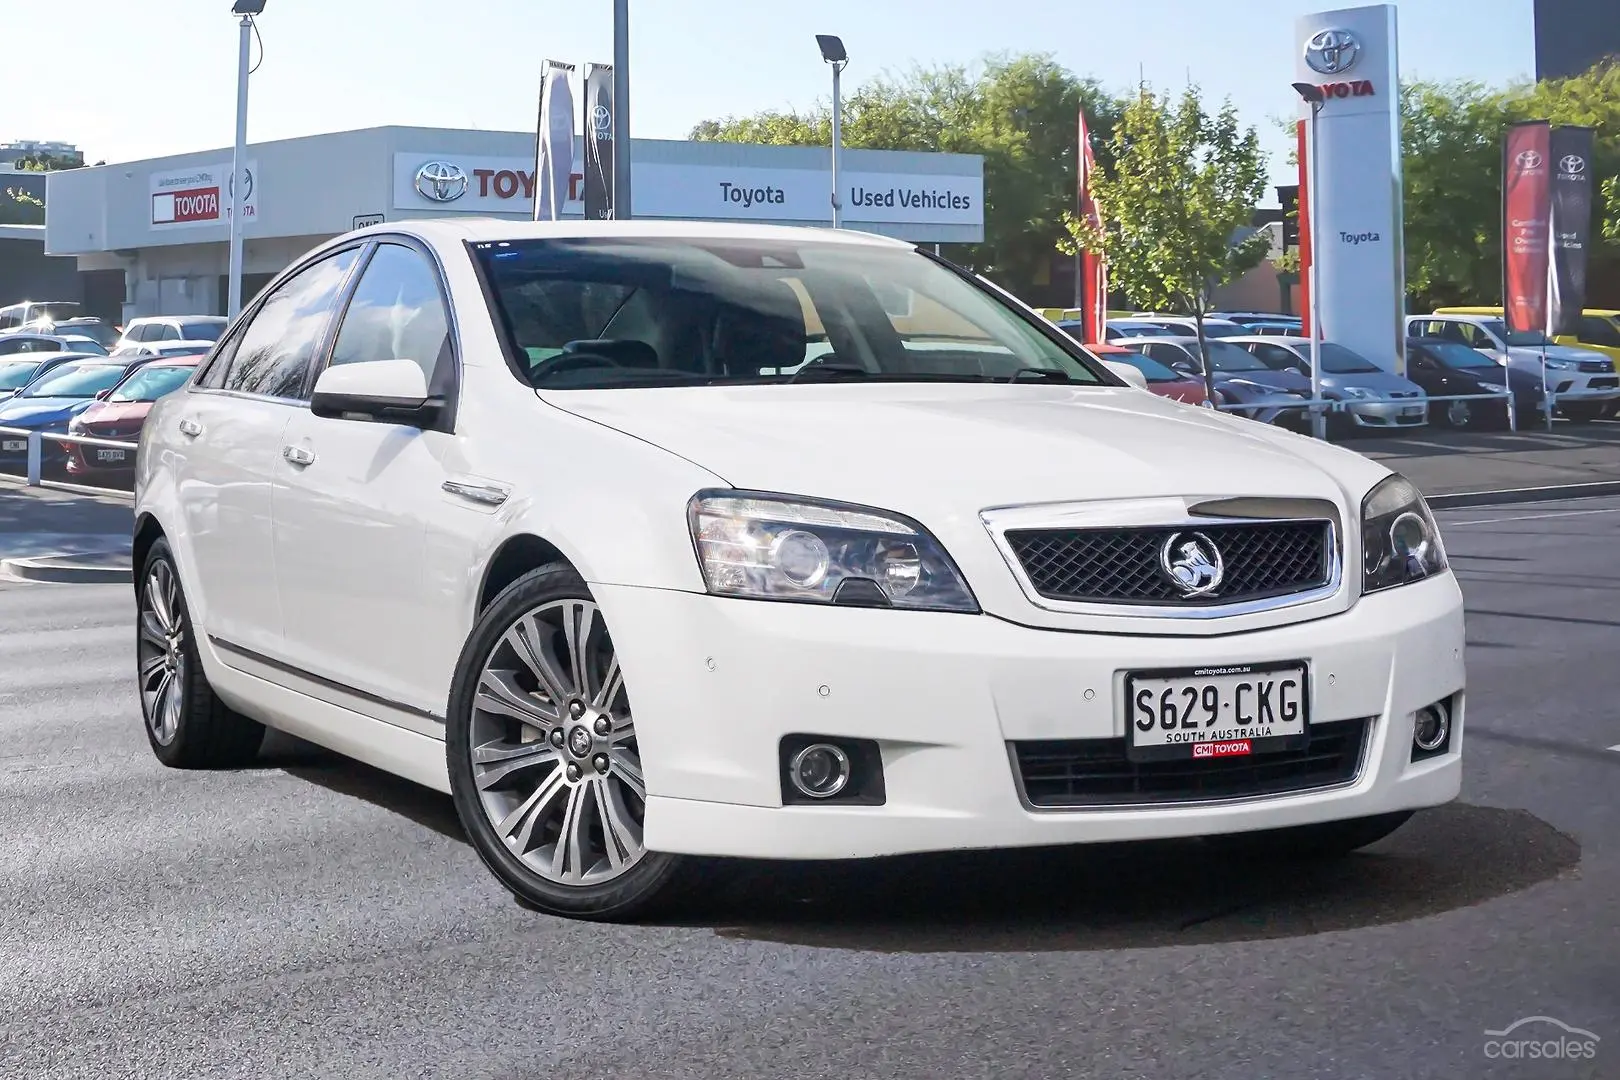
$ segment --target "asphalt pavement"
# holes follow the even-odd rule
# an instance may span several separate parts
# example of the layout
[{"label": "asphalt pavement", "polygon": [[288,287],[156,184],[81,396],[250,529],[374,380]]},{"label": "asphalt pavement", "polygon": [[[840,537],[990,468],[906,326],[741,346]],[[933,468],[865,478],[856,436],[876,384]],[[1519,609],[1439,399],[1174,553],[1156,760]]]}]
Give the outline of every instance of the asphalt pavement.
[{"label": "asphalt pavement", "polygon": [[[1446,513],[1447,541],[1470,604],[1467,775],[1462,800],[1421,816],[1372,850],[1328,868],[1258,870],[1219,863],[1191,844],[909,858],[847,865],[716,864],[709,889],[660,925],[602,926],[556,920],[522,910],[489,877],[460,833],[449,799],[286,739],[274,739],[258,768],[190,774],[162,769],[144,743],[131,676],[134,635],[130,586],[0,583],[0,1077],[667,1078],[1288,1078],[1620,1077],[1620,761],[1615,669],[1620,656],[1620,498]],[[1509,1062],[1486,1057],[1487,1034],[1536,1016],[1597,1035],[1595,1059]],[[1543,1041],[1565,1033],[1535,1019],[1514,1034]]]}]

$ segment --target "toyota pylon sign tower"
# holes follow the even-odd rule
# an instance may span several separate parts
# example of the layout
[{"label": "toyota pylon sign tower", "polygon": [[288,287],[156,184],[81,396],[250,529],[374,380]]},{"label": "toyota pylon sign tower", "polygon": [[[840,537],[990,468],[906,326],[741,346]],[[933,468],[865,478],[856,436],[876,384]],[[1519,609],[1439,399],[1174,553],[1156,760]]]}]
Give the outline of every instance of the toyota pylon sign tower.
[{"label": "toyota pylon sign tower", "polygon": [[[1404,374],[1404,258],[1396,7],[1392,3],[1306,14],[1295,23],[1296,80],[1322,88],[1324,100],[1317,122],[1315,190],[1308,190],[1310,171],[1301,139],[1302,239],[1309,228],[1314,242],[1301,248],[1301,257],[1317,264],[1317,294],[1306,297],[1307,316],[1316,318],[1324,340],[1343,344],[1390,371]],[[1310,123],[1309,106],[1302,101],[1301,126]],[[1308,277],[1309,264],[1302,265],[1302,280]]]}]

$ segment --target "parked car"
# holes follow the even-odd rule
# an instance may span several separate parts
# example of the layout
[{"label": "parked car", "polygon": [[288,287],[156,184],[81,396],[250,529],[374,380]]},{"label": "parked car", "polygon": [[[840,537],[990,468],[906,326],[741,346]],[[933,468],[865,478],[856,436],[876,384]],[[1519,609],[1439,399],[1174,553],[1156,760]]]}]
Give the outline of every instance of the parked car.
[{"label": "parked car", "polygon": [[192,356],[199,357],[211,351],[216,343],[212,341],[157,341],[159,342],[135,343],[118,346],[110,354],[115,357],[143,357],[147,358]]},{"label": "parked car", "polygon": [[0,335],[24,327],[42,319],[53,321],[72,318],[80,315],[81,305],[76,302],[26,301],[0,308]]},{"label": "parked car", "polygon": [[[62,363],[37,376],[20,391],[0,404],[0,427],[28,431],[65,432],[70,421],[94,402],[98,393],[114,386],[132,369],[132,365],[104,356],[94,356]],[[27,438],[14,432],[0,431],[0,461],[14,466],[26,460]],[[45,458],[55,463],[62,459],[58,444],[47,442]]]},{"label": "parked car", "polygon": [[[1540,375],[1500,364],[1488,355],[1459,342],[1437,338],[1412,338],[1407,340],[1407,368],[1409,377],[1432,396],[1459,397],[1463,395],[1499,393],[1511,386],[1517,424],[1531,422],[1542,415],[1544,398]],[[1430,422],[1456,428],[1504,428],[1508,426],[1506,403],[1502,398],[1472,400],[1431,401],[1429,405]]]},{"label": "parked car", "polygon": [[[1174,334],[1197,337],[1197,324],[1195,319],[1189,316],[1180,316],[1143,312],[1131,316],[1132,320],[1158,326]],[[1203,320],[1204,339],[1231,337],[1249,333],[1243,324],[1207,315]]]},{"label": "parked car", "polygon": [[95,317],[76,317],[50,323],[46,332],[62,335],[90,337],[106,350],[111,350],[120,338],[121,330],[102,319]]},{"label": "parked car", "polygon": [[1095,355],[1104,360],[1122,361],[1131,365],[1142,373],[1148,390],[1159,395],[1189,404],[1210,405],[1206,386],[1203,379],[1171,368],[1135,349],[1107,343],[1087,343],[1085,347]]},{"label": "parked car", "polygon": [[[1110,343],[1131,338],[1176,336],[1180,331],[1170,329],[1160,324],[1130,319],[1110,319],[1105,322],[1104,336]],[[1074,323],[1059,323],[1060,326],[1079,325]]]},{"label": "parked car", "polygon": [[[1296,372],[1273,370],[1241,347],[1219,339],[1208,339],[1204,344],[1213,366],[1212,380],[1225,405],[1254,406],[1231,412],[1247,418],[1296,430],[1309,429],[1310,417],[1306,407],[1310,398],[1310,380]],[[1135,340],[1122,343],[1175,370],[1202,380],[1204,370],[1196,337]]]},{"label": "parked car", "polygon": [[[69,421],[67,428],[69,434],[132,442],[138,442],[146,418],[153,404],[162,397],[183,387],[196,368],[201,356],[154,359],[131,372],[110,389],[99,392],[94,402]],[[81,480],[129,474],[134,466],[135,451],[114,447],[89,446],[77,443],[64,443],[60,445],[65,456],[68,474]]]},{"label": "parked car", "polygon": [[107,355],[107,350],[93,338],[82,335],[48,334],[29,331],[0,335],[0,357],[29,353],[77,352]]},{"label": "parked car", "polygon": [[1264,324],[1283,323],[1291,325],[1297,329],[1302,326],[1301,316],[1275,312],[1229,311],[1216,311],[1208,313],[1210,317],[1237,323],[1251,328]]},{"label": "parked car", "polygon": [[[1571,346],[1602,353],[1620,365],[1620,310],[1587,308],[1582,311],[1579,332],[1573,335],[1559,334],[1550,339],[1558,345]],[[1442,307],[1434,309],[1436,315],[1478,315],[1500,320],[1504,310],[1499,307]]]},{"label": "parked car", "polygon": [[1264,336],[1302,336],[1301,332],[1302,328],[1298,321],[1269,321],[1255,320],[1245,324],[1248,334]]},{"label": "parked car", "polygon": [[[1426,426],[1428,422],[1428,402],[1422,386],[1386,370],[1344,345],[1326,341],[1318,343],[1322,370],[1319,382],[1323,398],[1344,403],[1342,408],[1328,415],[1330,424],[1342,428],[1388,429]],[[1245,337],[1224,339],[1247,350],[1271,369],[1296,371],[1311,381],[1311,340],[1303,337]]]},{"label": "parked car", "polygon": [[167,341],[217,341],[224,332],[229,321],[225,317],[193,315],[189,316],[149,316],[133,319],[125,327],[117,346]]},{"label": "parked car", "polygon": [[[1509,334],[1502,318],[1486,315],[1416,315],[1406,317],[1406,335],[1456,341],[1492,356],[1497,361],[1541,377],[1543,356],[1556,411],[1574,422],[1590,422],[1608,414],[1620,400],[1620,376],[1616,373],[1615,362],[1600,352],[1556,343],[1540,331],[1522,331]],[[1583,395],[1560,402],[1557,396],[1572,393]]]},{"label": "parked car", "polygon": [[6,400],[24,388],[27,384],[54,367],[69,361],[89,358],[99,354],[71,352],[49,352],[43,353],[28,352],[0,358],[0,401]]},{"label": "parked car", "polygon": [[[591,919],[630,919],[668,898],[703,856],[805,860],[1203,835],[1284,858],[1361,848],[1460,793],[1465,691],[1463,602],[1432,514],[1412,483],[1363,455],[1140,392],[1010,295],[901,241],[849,232],[703,222],[532,222],[471,220],[395,222],[329,240],[290,265],[259,294],[189,385],[152,406],[136,463],[134,544],[138,700],[151,749],[168,766],[215,768],[252,760],[269,724],[449,794],[472,845],[494,876],[532,908]],[[905,295],[909,340],[973,339],[1003,349],[1001,360],[906,349],[873,283]],[[805,365],[812,312],[835,351]]]}]

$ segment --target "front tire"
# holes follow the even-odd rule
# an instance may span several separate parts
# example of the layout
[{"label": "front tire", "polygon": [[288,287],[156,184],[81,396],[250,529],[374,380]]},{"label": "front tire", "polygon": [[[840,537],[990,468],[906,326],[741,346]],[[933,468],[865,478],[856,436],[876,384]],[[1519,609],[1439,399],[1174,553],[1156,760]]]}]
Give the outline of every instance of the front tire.
[{"label": "front tire", "polygon": [[1224,852],[1246,858],[1279,861],[1309,861],[1339,858],[1386,838],[1413,817],[1413,810],[1274,830],[1208,837],[1210,843]]},{"label": "front tire", "polygon": [[527,573],[502,592],[479,617],[458,661],[447,720],[447,767],[458,816],[484,863],[523,904],[550,914],[601,921],[634,919],[672,897],[687,863],[678,856],[648,851],[643,842],[646,790],[630,701],[605,622],[583,579],[569,566],[555,564]]},{"label": "front tire", "polygon": [[140,701],[147,739],[156,757],[168,767],[190,769],[232,768],[252,763],[266,734],[264,726],[230,709],[217,696],[206,678],[199,654],[196,630],[190,615],[174,556],[166,538],[155,541],[144,562],[137,604],[137,658]]}]

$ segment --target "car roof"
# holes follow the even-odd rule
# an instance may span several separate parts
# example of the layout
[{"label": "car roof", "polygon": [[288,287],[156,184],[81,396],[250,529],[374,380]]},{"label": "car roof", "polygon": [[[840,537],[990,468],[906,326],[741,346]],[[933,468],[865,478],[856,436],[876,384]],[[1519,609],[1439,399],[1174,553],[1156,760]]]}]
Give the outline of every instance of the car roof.
[{"label": "car roof", "polygon": [[355,237],[404,233],[438,245],[500,240],[616,238],[815,242],[893,249],[915,249],[915,244],[880,235],[848,229],[704,221],[639,219],[600,221],[571,220],[549,221],[530,221],[477,217],[434,219],[415,219],[382,223],[349,233],[327,243],[351,242]]}]

